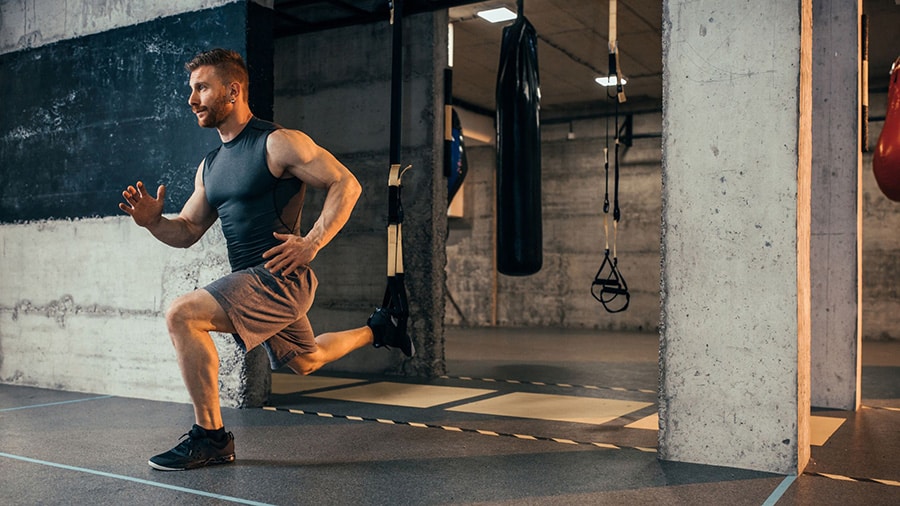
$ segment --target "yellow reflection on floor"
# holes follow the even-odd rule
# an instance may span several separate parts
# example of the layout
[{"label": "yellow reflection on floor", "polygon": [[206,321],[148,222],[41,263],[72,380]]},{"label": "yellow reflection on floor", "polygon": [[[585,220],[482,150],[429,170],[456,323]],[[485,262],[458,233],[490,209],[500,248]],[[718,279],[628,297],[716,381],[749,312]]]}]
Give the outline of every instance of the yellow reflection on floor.
[{"label": "yellow reflection on floor", "polygon": [[653,413],[655,414],[650,415],[631,423],[624,426],[626,428],[640,429],[649,430],[658,430],[659,426],[659,422],[658,413]]},{"label": "yellow reflection on floor", "polygon": [[[810,416],[810,445],[815,446],[823,446],[827,441],[845,421],[845,419],[839,418],[816,416]],[[653,430],[658,430],[658,414],[653,414],[626,425],[626,428]]]},{"label": "yellow reflection on floor", "polygon": [[596,424],[602,424],[627,414],[652,405],[651,403],[630,401],[530,393],[519,393],[508,394],[447,409],[452,411],[557,421]]},{"label": "yellow reflection on floor", "polygon": [[842,418],[838,418],[817,416],[810,416],[810,444],[813,446],[823,446],[827,441],[846,420]]},{"label": "yellow reflection on floor", "polygon": [[344,378],[323,377],[315,376],[303,376],[291,374],[276,373],[272,375],[272,394],[284,394],[330,388],[364,382],[363,380]]},{"label": "yellow reflection on floor", "polygon": [[323,392],[307,394],[311,397],[409,407],[420,408],[427,408],[464,399],[492,393],[494,390],[426,385],[420,385],[384,382],[344,388]]}]

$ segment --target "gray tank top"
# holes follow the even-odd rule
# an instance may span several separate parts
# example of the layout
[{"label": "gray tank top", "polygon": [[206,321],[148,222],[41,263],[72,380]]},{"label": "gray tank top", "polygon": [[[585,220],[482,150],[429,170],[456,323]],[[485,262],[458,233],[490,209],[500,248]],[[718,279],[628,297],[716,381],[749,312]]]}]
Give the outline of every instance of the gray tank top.
[{"label": "gray tank top", "polygon": [[218,213],[226,241],[232,272],[263,263],[262,253],[281,242],[273,236],[273,232],[288,233],[297,233],[305,190],[305,184],[292,176],[281,179],[275,178],[269,170],[266,159],[266,139],[271,132],[282,127],[253,117],[237,137],[215,149],[206,156],[202,175],[208,202]]}]

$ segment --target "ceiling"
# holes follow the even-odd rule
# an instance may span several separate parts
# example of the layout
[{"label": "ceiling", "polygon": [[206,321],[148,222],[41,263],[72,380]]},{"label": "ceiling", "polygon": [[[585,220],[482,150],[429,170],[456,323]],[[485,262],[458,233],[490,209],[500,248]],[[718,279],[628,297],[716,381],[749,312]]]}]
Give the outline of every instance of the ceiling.
[{"label": "ceiling", "polygon": [[[586,113],[605,108],[607,91],[594,83],[594,78],[607,74],[609,2],[602,0],[524,0],[524,13],[538,33],[538,57],[540,68],[542,118],[564,117]],[[504,6],[516,11],[517,0],[494,0],[475,2],[464,0],[404,0],[405,15],[449,8],[449,19],[453,27],[454,49],[453,88],[454,102],[473,111],[492,114],[502,29],[509,23],[491,24],[476,16],[476,12],[485,8]],[[660,109],[662,92],[661,0],[618,1],[617,27],[621,72],[629,80],[625,88],[630,109]],[[389,0],[275,0],[275,36],[280,37],[350,25],[386,21],[389,15]],[[876,91],[885,89],[891,64],[900,52],[900,0],[864,0],[864,10],[869,20],[869,53],[870,87]]]}]

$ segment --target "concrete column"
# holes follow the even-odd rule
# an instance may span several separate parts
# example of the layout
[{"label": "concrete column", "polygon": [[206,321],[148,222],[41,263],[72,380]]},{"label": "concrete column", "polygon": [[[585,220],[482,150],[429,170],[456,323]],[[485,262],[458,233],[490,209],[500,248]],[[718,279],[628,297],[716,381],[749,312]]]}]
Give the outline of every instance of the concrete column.
[{"label": "concrete column", "polygon": [[686,2],[670,0],[663,4],[663,147],[662,306],[659,458],[790,474],[800,472],[809,460],[809,261],[811,130],[811,0],[746,2],[705,0]]},{"label": "concrete column", "polygon": [[811,245],[810,249],[812,330],[811,349],[812,406],[856,410],[860,402],[861,355],[862,205],[860,130],[860,28],[861,0],[814,0],[813,5],[813,136]]},{"label": "concrete column", "polygon": [[[283,38],[276,40],[276,121],[284,126],[301,129],[345,164],[361,182],[364,191],[347,225],[312,264],[320,283],[309,317],[317,333],[342,330],[363,325],[375,306],[382,303],[386,285],[388,172],[389,164],[392,28],[387,19],[379,23],[347,27]],[[404,23],[402,126],[402,164],[414,166],[403,178],[403,231],[405,279],[410,308],[409,333],[415,342],[417,355],[408,361],[400,352],[365,347],[327,366],[325,370],[347,372],[395,372],[408,375],[435,376],[444,372],[443,335],[446,217],[446,180],[442,175],[443,73],[447,59],[447,12],[443,11],[405,16]],[[306,231],[318,215],[325,194],[311,190],[307,195],[302,228]]]}]

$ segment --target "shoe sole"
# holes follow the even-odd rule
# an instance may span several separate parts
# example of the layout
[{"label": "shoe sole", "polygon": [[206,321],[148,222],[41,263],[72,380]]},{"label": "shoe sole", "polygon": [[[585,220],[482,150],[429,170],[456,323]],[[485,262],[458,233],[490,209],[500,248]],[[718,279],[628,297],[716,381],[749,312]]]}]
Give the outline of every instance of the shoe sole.
[{"label": "shoe sole", "polygon": [[207,466],[225,464],[233,462],[235,459],[235,454],[213,458],[200,462],[193,463],[190,465],[183,467],[176,468],[172,467],[167,467],[148,460],[148,464],[151,468],[162,471],[180,471],[194,469]]},{"label": "shoe sole", "polygon": [[389,349],[396,349],[400,351],[405,355],[410,358],[415,356],[416,352],[414,344],[410,338],[409,347],[410,345],[410,351],[408,354],[401,346],[391,345],[385,345],[383,346]]}]

